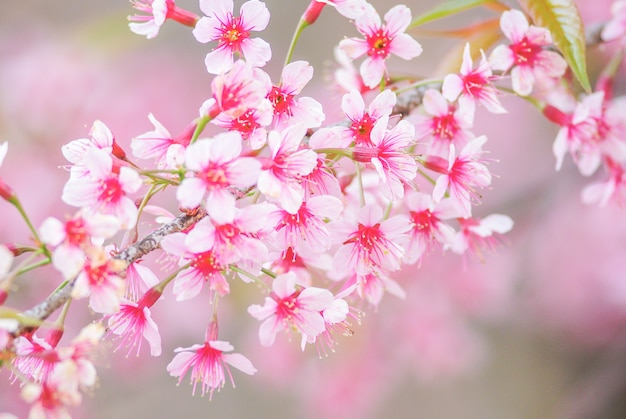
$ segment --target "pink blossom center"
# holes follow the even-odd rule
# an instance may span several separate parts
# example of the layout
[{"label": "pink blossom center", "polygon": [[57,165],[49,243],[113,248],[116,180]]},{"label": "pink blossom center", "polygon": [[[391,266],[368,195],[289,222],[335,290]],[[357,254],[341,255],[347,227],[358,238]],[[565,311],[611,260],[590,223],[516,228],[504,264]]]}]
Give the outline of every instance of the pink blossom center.
[{"label": "pink blossom center", "polygon": [[482,93],[484,87],[488,81],[479,72],[473,72],[468,74],[463,77],[464,89],[466,94],[472,97],[480,97]]},{"label": "pink blossom center", "polygon": [[270,92],[267,97],[271,102],[273,106],[275,114],[281,114],[289,116],[292,116],[292,112],[291,108],[294,104],[293,95],[288,93],[284,91],[279,87],[273,86]]},{"label": "pink blossom center", "polygon": [[87,272],[87,276],[91,285],[96,286],[100,285],[105,282],[108,276],[108,269],[106,265],[107,264],[103,264],[98,266],[93,266],[93,265],[86,267]]},{"label": "pink blossom center", "polygon": [[375,225],[371,226],[366,226],[360,223],[359,222],[357,232],[343,244],[354,243],[360,249],[370,252],[377,246],[377,242],[380,240],[381,236],[380,227],[380,223],[376,223]]},{"label": "pink blossom center", "polygon": [[301,292],[297,291],[292,294],[284,298],[280,298],[274,295],[273,297],[276,301],[277,305],[275,313],[278,318],[283,320],[283,322],[287,323],[291,322],[292,318],[297,315],[300,307],[299,306],[298,297]]},{"label": "pink blossom center", "polygon": [[432,212],[426,210],[421,211],[411,211],[410,214],[411,219],[414,225],[414,229],[421,233],[427,233],[434,228],[434,226],[438,220],[433,216]]},{"label": "pink blossom center", "polygon": [[220,33],[219,38],[218,48],[226,47],[240,53],[241,51],[241,44],[245,39],[249,38],[249,32],[244,29],[242,22],[242,17],[234,17],[229,13],[227,17],[227,21],[222,23],[219,29]]},{"label": "pink blossom center", "polygon": [[79,246],[86,242],[88,236],[85,224],[84,219],[80,218],[78,219],[68,221],[65,225],[66,238],[70,245],[78,247]]},{"label": "pink blossom center", "polygon": [[389,47],[392,40],[385,29],[381,28],[366,37],[366,40],[369,47],[367,54],[371,57],[378,58],[386,58],[389,54]]},{"label": "pink blossom center", "polygon": [[222,270],[222,266],[216,258],[214,252],[212,250],[195,255],[197,256],[192,261],[190,266],[199,271],[204,277],[208,277]]},{"label": "pink blossom center", "polygon": [[371,145],[370,134],[375,122],[376,122],[368,113],[364,113],[363,117],[357,121],[353,121],[352,125],[349,127],[352,132],[352,136],[355,142],[355,145]]},{"label": "pink blossom center", "polygon": [[203,180],[205,184],[208,189],[220,189],[228,187],[229,183],[226,174],[226,172],[223,167],[213,164],[212,164],[203,171]]},{"label": "pink blossom center", "polygon": [[513,52],[515,56],[515,65],[525,65],[529,66],[534,67],[534,66],[539,54],[542,50],[541,46],[531,43],[525,36],[520,42],[510,45],[510,48]]},{"label": "pink blossom center", "polygon": [[229,129],[239,131],[242,135],[244,139],[248,139],[250,135],[256,128],[260,127],[260,124],[256,120],[254,116],[255,110],[253,109],[249,109],[237,118],[231,121]]},{"label": "pink blossom center", "polygon": [[456,119],[454,115],[454,108],[450,107],[448,111],[445,115],[433,117],[432,122],[432,130],[434,135],[440,139],[451,140],[455,137],[459,129]]},{"label": "pink blossom center", "polygon": [[122,186],[119,181],[117,177],[110,177],[101,182],[100,190],[99,201],[107,203],[117,203],[124,196],[124,192]]}]

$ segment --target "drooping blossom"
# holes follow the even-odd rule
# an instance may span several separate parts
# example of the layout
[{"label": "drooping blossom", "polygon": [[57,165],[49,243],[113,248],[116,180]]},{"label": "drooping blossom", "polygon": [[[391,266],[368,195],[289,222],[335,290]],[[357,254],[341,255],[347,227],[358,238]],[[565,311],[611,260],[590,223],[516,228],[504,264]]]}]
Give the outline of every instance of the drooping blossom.
[{"label": "drooping blossom", "polygon": [[626,1],[622,0],[615,0],[611,6],[611,11],[612,17],[609,21],[605,23],[601,33],[602,39],[607,42],[622,38],[626,35]]},{"label": "drooping blossom", "polygon": [[130,229],[135,225],[137,216],[137,208],[133,200],[126,195],[137,192],[142,185],[142,181],[137,172],[127,167],[115,164],[110,155],[102,150],[95,148],[91,148],[85,152],[84,165],[89,171],[89,176],[69,180],[64,186],[62,200],[69,205],[84,208],[87,213],[96,213],[116,216],[122,229]]},{"label": "drooping blossom", "polygon": [[411,12],[409,8],[403,5],[398,5],[390,9],[384,16],[385,24],[382,24],[380,17],[372,5],[367,4],[364,12],[355,22],[357,29],[366,39],[351,38],[345,39],[339,43],[340,48],[344,49],[350,58],[355,59],[363,55],[367,55],[360,67],[360,73],[366,86],[372,88],[380,84],[381,80],[386,76],[386,59],[392,54],[396,55],[405,60],[410,60],[420,55],[422,51],[421,45],[410,36],[404,32],[411,21]]},{"label": "drooping blossom", "polygon": [[187,373],[191,368],[191,382],[193,386],[192,394],[195,395],[196,387],[200,383],[203,397],[208,391],[210,399],[215,389],[219,390],[224,387],[227,375],[234,389],[235,385],[229,365],[249,375],[256,373],[256,369],[246,357],[238,353],[226,353],[233,351],[234,347],[228,342],[217,340],[217,327],[216,323],[211,323],[207,329],[204,343],[185,348],[181,347],[174,349],[176,355],[168,365],[167,370],[171,376],[179,377],[179,385]]},{"label": "drooping blossom", "polygon": [[278,129],[282,129],[289,125],[299,124],[309,128],[314,128],[319,127],[325,118],[322,106],[319,102],[312,98],[308,97],[296,97],[313,77],[314,69],[307,61],[295,61],[288,64],[283,68],[279,84],[272,87],[267,96],[273,106],[274,112],[273,126]]},{"label": "drooping blossom", "polygon": [[567,68],[567,64],[561,55],[543,48],[552,45],[552,38],[550,33],[547,29],[530,25],[523,13],[518,10],[509,10],[502,13],[500,21],[501,30],[510,41],[510,45],[499,45],[494,49],[489,58],[492,69],[504,71],[511,69],[512,84],[513,90],[518,94],[524,96],[531,94],[535,80],[545,78],[557,78],[562,76]]},{"label": "drooping blossom", "polygon": [[405,252],[398,242],[412,226],[405,215],[397,215],[387,219],[383,219],[383,211],[377,204],[370,204],[360,209],[356,220],[344,220],[331,223],[330,227],[334,237],[334,241],[341,244],[333,259],[333,269],[339,274],[355,274],[363,275],[380,270],[389,271],[394,271],[400,268],[401,262]]},{"label": "drooping blossom", "polygon": [[59,329],[53,329],[48,332],[44,339],[34,334],[30,337],[20,336],[13,340],[13,346],[15,350],[15,356],[12,361],[13,365],[22,375],[30,380],[41,383],[48,381],[55,366],[60,360],[56,347],[61,339],[63,332]]},{"label": "drooping blossom", "polygon": [[448,248],[458,254],[463,254],[468,250],[473,252],[482,258],[482,249],[490,250],[494,248],[497,238],[511,230],[513,226],[513,222],[511,218],[505,215],[499,214],[492,214],[482,218],[473,218],[459,219],[461,227],[454,240]]},{"label": "drooping blossom", "polygon": [[130,30],[136,34],[146,36],[148,40],[155,38],[158,34],[161,27],[167,19],[174,20],[184,25],[194,27],[198,18],[196,15],[186,10],[179,7],[175,4],[175,0],[131,0],[131,5],[137,10],[145,14],[142,15],[133,15],[128,17]]},{"label": "drooping blossom", "polygon": [[469,130],[472,124],[463,118],[459,109],[447,101],[445,97],[438,91],[433,89],[428,89],[425,93],[422,102],[426,115],[414,114],[411,117],[414,122],[417,140],[428,139],[427,148],[427,154],[434,154],[440,156],[445,156],[449,153],[450,145],[453,144],[460,149],[470,140],[474,138],[474,134]]},{"label": "drooping blossom", "polygon": [[458,99],[460,114],[468,123],[473,123],[476,105],[480,104],[484,105],[486,109],[493,113],[506,113],[506,109],[503,108],[497,97],[497,91],[495,87],[492,83],[496,77],[493,74],[489,63],[482,52],[482,58],[478,67],[474,70],[470,50],[470,44],[467,43],[464,50],[462,62],[459,74],[449,74],[444,79],[442,87],[442,94],[448,101],[452,102]]},{"label": "drooping blossom", "polygon": [[267,222],[275,227],[269,238],[274,240],[279,249],[285,250],[292,247],[297,253],[312,254],[320,253],[329,249],[331,245],[331,238],[325,220],[335,220],[343,209],[342,202],[337,197],[327,195],[314,196],[303,202],[297,212],[293,214],[283,209],[278,208],[269,215]]},{"label": "drooping blossom", "polygon": [[187,244],[187,234],[181,233],[175,233],[169,235],[162,240],[161,245],[166,252],[179,258],[178,266],[190,265],[178,273],[174,281],[173,292],[178,301],[190,299],[199,294],[204,285],[208,284],[210,289],[217,292],[222,297],[231,291],[223,272],[227,269],[226,263],[218,249],[214,249],[212,237],[197,243],[192,252]]},{"label": "drooping blossom", "polygon": [[191,124],[182,132],[177,136],[173,137],[167,129],[150,113],[148,117],[154,127],[154,131],[150,131],[132,138],[131,143],[131,149],[134,156],[141,159],[154,159],[158,168],[167,169],[175,169],[182,165],[184,158],[184,152],[190,142],[193,133],[196,127],[195,123]]},{"label": "drooping blossom", "polygon": [[192,209],[203,203],[205,193],[207,197],[205,203],[209,216],[215,216],[217,212],[224,212],[226,207],[235,207],[235,198],[231,192],[235,188],[246,188],[255,184],[261,165],[258,160],[252,157],[241,157],[242,145],[241,135],[236,132],[219,133],[213,138],[200,140],[189,146],[185,154],[185,167],[194,172],[194,176],[185,178],[175,193],[181,207]]},{"label": "drooping blossom", "polygon": [[200,115],[214,118],[223,112],[236,119],[249,109],[254,108],[265,98],[272,88],[271,80],[268,75],[259,68],[255,68],[243,60],[237,60],[232,67],[227,73],[216,76],[211,83],[212,97],[203,103],[200,109]]},{"label": "drooping blossom", "polygon": [[354,284],[356,287],[356,291],[359,297],[373,306],[378,306],[381,301],[384,294],[386,292],[398,298],[404,299],[406,297],[406,293],[398,283],[383,272],[374,272],[363,275],[355,274],[348,279],[345,284],[347,286]]},{"label": "drooping blossom", "polygon": [[421,192],[411,191],[405,197],[406,208],[411,221],[412,227],[408,234],[409,239],[406,248],[406,254],[405,263],[412,264],[418,262],[424,253],[429,250],[435,245],[444,248],[451,244],[455,236],[455,230],[448,224],[444,221],[451,219],[458,218],[461,216],[452,204],[450,199],[444,198],[436,204],[431,195]]},{"label": "drooping blossom", "polygon": [[296,288],[296,275],[292,271],[276,276],[272,283],[272,291],[266,299],[264,305],[251,305],[247,310],[254,318],[263,321],[258,332],[261,344],[265,346],[270,346],[274,343],[277,333],[286,330],[294,330],[304,335],[314,337],[325,331],[325,322],[321,312],[332,305],[334,298],[333,294],[328,290],[316,287]]},{"label": "drooping blossom", "polygon": [[212,74],[219,74],[227,72],[232,68],[234,55],[242,56],[252,67],[263,67],[271,58],[271,48],[267,42],[259,38],[250,38],[250,32],[264,30],[269,22],[270,13],[265,4],[257,0],[249,0],[241,6],[239,16],[235,17],[233,13],[233,0],[200,0],[200,8],[205,15],[196,24],[193,33],[197,41],[203,43],[217,41],[217,46],[205,57],[205,64],[208,72]]},{"label": "drooping blossom", "polygon": [[348,144],[352,143],[356,146],[373,146],[370,135],[375,123],[383,116],[389,116],[396,103],[396,95],[391,90],[386,89],[375,97],[370,104],[366,111],[362,95],[357,90],[353,90],[343,96],[341,104],[342,109],[345,114],[352,123],[349,127],[343,128],[339,128],[342,137]]},{"label": "drooping blossom", "polygon": [[479,202],[480,195],[476,188],[485,188],[491,184],[491,174],[481,157],[483,153],[482,146],[487,140],[487,136],[480,136],[469,142],[457,155],[454,145],[450,145],[450,152],[448,160],[433,156],[428,156],[425,166],[430,169],[442,174],[437,178],[433,193],[434,202],[440,202],[448,189],[454,206],[464,219],[471,216],[471,207],[473,203]]},{"label": "drooping blossom", "polygon": [[401,199],[404,195],[404,184],[415,178],[417,171],[417,164],[414,158],[407,151],[410,146],[415,144],[414,126],[410,122],[403,120],[390,130],[386,129],[389,117],[385,114],[376,123],[371,132],[371,147],[355,147],[353,153],[355,161],[371,163],[375,168],[384,185],[382,192],[385,197],[392,200]]},{"label": "drooping blossom", "polygon": [[312,172],[317,164],[317,155],[314,151],[300,146],[306,131],[305,126],[296,125],[285,129],[281,132],[275,131],[270,131],[267,142],[272,155],[265,160],[257,182],[257,186],[260,192],[270,200],[279,202],[282,208],[295,215],[304,200],[304,189],[302,185],[302,178]]},{"label": "drooping blossom", "polygon": [[123,346],[128,347],[128,353],[136,347],[138,357],[143,338],[146,339],[150,347],[150,352],[152,356],[159,356],[161,353],[161,339],[157,324],[152,320],[151,316],[150,307],[161,297],[161,292],[156,291],[155,288],[151,288],[136,302],[123,300],[118,311],[111,315],[106,317],[108,321],[107,331],[119,336],[120,342],[117,349]]},{"label": "drooping blossom", "polygon": [[141,263],[141,259],[128,265],[126,269],[125,284],[125,297],[135,302],[142,295],[158,283],[158,278],[150,268]]}]

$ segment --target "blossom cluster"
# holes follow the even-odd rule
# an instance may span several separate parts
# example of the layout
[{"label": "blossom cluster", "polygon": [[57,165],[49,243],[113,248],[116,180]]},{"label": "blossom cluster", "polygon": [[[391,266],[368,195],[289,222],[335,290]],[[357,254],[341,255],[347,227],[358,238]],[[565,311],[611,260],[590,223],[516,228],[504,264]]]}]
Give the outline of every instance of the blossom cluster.
[{"label": "blossom cluster", "polygon": [[[11,270],[16,255],[29,251],[58,271],[61,285],[50,298],[66,308],[45,339],[36,334],[47,317],[31,310],[23,321],[19,316],[0,315],[0,360],[25,384],[21,396],[37,410],[53,416],[80,402],[80,389],[94,385],[96,373],[89,354],[101,339],[115,339],[120,347],[139,355],[145,341],[152,356],[162,355],[161,334],[151,314],[169,284],[177,302],[208,297],[207,311],[196,315],[206,323],[206,334],[200,343],[176,350],[166,370],[181,382],[189,371],[194,388],[211,395],[233,379],[229,365],[249,375],[257,372],[251,361],[219,338],[218,301],[229,297],[233,280],[252,284],[259,294],[246,313],[260,322],[258,334],[261,345],[271,346],[282,331],[295,334],[303,350],[313,344],[322,355],[334,350],[336,335],[350,335],[358,324],[362,307],[379,305],[386,291],[401,297],[404,291],[392,277],[405,266],[418,265],[433,249],[480,257],[514,226],[511,218],[502,214],[480,214],[476,207],[493,182],[486,136],[474,132],[475,115],[481,109],[496,115],[507,112],[500,99],[507,92],[537,101],[546,116],[561,126],[553,147],[559,169],[568,151],[583,175],[588,176],[604,166],[610,179],[583,190],[584,202],[623,201],[626,161],[626,116],[624,98],[613,98],[609,73],[600,81],[596,92],[579,99],[562,83],[569,65],[555,49],[549,30],[533,25],[520,10],[505,10],[498,21],[505,39],[488,54],[466,43],[459,69],[438,79],[416,81],[393,77],[389,58],[419,59],[423,46],[409,33],[413,15],[406,5],[393,6],[383,15],[365,0],[313,0],[300,21],[300,29],[313,25],[326,4],[353,23],[358,36],[343,38],[334,52],[339,61],[331,86],[342,92],[339,115],[331,115],[318,99],[304,94],[316,71],[308,61],[288,59],[280,74],[270,74],[263,69],[273,58],[270,44],[251,33],[262,32],[270,22],[270,10],[259,0],[247,0],[236,13],[232,0],[200,0],[201,17],[176,5],[174,0],[135,0],[130,3],[142,14],[131,16],[130,30],[152,39],[168,19],[190,27],[197,42],[212,45],[203,62],[212,80],[210,91],[186,129],[174,136],[152,113],[148,117],[153,129],[121,143],[104,121],[95,121],[86,137],[68,142],[62,149],[70,175],[62,191],[62,201],[77,211],[63,220],[48,218],[33,233],[34,249],[0,248],[0,304],[23,266]],[[67,346],[59,346],[65,314],[71,300],[83,300],[100,317]],[[624,41],[624,1],[617,1],[603,35],[605,42]],[[142,221],[151,213],[168,234],[142,241],[137,235]],[[175,190],[175,205],[184,214],[177,217],[152,202],[164,189]],[[147,252],[156,252],[169,270],[157,273],[141,262]],[[0,195],[12,204],[18,202],[13,190],[0,181]],[[205,135],[207,124],[215,125],[217,134]],[[0,165],[7,152],[6,142],[0,148]],[[183,216],[193,221],[180,227]]]}]

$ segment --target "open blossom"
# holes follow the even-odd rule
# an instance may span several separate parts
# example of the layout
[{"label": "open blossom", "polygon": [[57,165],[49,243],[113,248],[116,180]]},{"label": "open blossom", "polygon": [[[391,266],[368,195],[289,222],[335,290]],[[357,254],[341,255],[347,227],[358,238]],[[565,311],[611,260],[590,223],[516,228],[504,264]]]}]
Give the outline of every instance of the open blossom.
[{"label": "open blossom", "polygon": [[585,187],[581,194],[582,201],[586,204],[597,204],[601,206],[605,206],[611,201],[623,207],[626,207],[626,171],[622,165],[609,158],[605,161],[605,166],[608,172],[608,178],[602,181],[593,183]]},{"label": "open blossom", "polygon": [[372,147],[355,147],[353,153],[355,161],[369,162],[374,166],[384,185],[383,192],[384,196],[393,200],[402,198],[404,194],[404,184],[415,178],[417,171],[417,164],[412,156],[406,150],[415,143],[414,138],[414,126],[407,121],[401,121],[390,130],[386,129],[389,117],[385,115],[374,125],[371,134]]},{"label": "open blossom", "polygon": [[338,274],[353,273],[363,275],[380,270],[393,271],[399,269],[405,250],[398,244],[398,240],[402,238],[411,227],[409,220],[404,215],[399,215],[383,220],[383,211],[378,205],[370,204],[360,209],[356,220],[331,222],[331,230],[335,236],[334,240],[342,244],[335,254],[333,262],[333,267]]},{"label": "open blossom", "polygon": [[235,207],[235,198],[231,192],[231,188],[246,188],[255,184],[261,165],[258,160],[252,157],[241,157],[242,145],[241,135],[236,132],[219,133],[213,138],[200,140],[189,146],[185,154],[185,165],[187,169],[195,172],[193,177],[185,178],[176,192],[177,200],[183,208],[194,208],[201,204],[206,193],[206,205],[207,211],[210,216],[214,216],[218,212],[223,212],[225,207]]},{"label": "open blossom", "polygon": [[317,164],[317,154],[312,150],[300,147],[306,131],[304,126],[298,125],[287,128],[281,132],[271,131],[268,137],[268,145],[272,154],[264,163],[257,184],[259,191],[272,201],[278,201],[283,209],[293,214],[297,212],[304,199],[304,188],[302,184],[302,178],[312,172]]},{"label": "open blossom", "polygon": [[135,15],[129,16],[129,27],[131,31],[139,35],[145,36],[149,39],[155,38],[158,34],[161,27],[168,18],[177,21],[182,24],[193,27],[196,23],[197,19],[196,15],[175,5],[175,0],[131,0],[131,5],[137,10],[144,13],[143,15]]},{"label": "open blossom", "polygon": [[23,400],[31,405],[29,414],[29,418],[55,418],[64,419],[70,417],[67,408],[79,405],[82,399],[77,380],[78,370],[77,365],[68,360],[57,364],[50,375],[50,379],[42,383],[28,383],[21,389],[21,396]]},{"label": "open blossom", "polygon": [[357,90],[353,90],[343,96],[341,104],[342,109],[345,114],[352,123],[349,127],[339,129],[342,137],[347,144],[354,143],[355,146],[373,146],[370,136],[372,130],[375,124],[381,117],[390,115],[396,103],[396,95],[391,90],[387,89],[374,97],[367,110],[361,93]]},{"label": "open blossom", "polygon": [[520,95],[525,96],[530,94],[536,79],[543,78],[557,78],[562,76],[567,68],[567,64],[561,55],[543,48],[552,44],[552,38],[550,33],[547,29],[529,25],[527,20],[523,13],[518,10],[508,10],[503,13],[500,20],[500,27],[507,38],[511,41],[510,45],[500,45],[495,48],[489,58],[489,62],[494,70],[507,71],[512,68],[511,73],[513,90]]},{"label": "open blossom", "polygon": [[184,151],[189,144],[193,133],[197,124],[192,124],[176,137],[173,137],[165,127],[150,113],[148,117],[150,121],[154,126],[154,131],[150,131],[133,138],[131,142],[131,148],[133,155],[141,159],[147,159],[154,158],[158,168],[175,169],[183,164],[184,158]]},{"label": "open blossom", "polygon": [[612,41],[626,36],[626,0],[615,0],[611,6],[611,11],[612,17],[603,27],[601,35],[604,41]]},{"label": "open blossom", "polygon": [[78,207],[86,207],[87,212],[114,216],[119,220],[120,228],[127,229],[131,228],[135,225],[137,216],[137,208],[133,200],[127,196],[138,191],[143,183],[137,172],[127,167],[116,165],[109,154],[97,148],[91,148],[85,154],[84,163],[89,171],[89,176],[69,180],[64,186],[62,200],[67,204]]},{"label": "open blossom", "polygon": [[385,24],[382,24],[380,17],[372,5],[367,4],[364,13],[355,21],[357,29],[366,39],[351,38],[342,40],[339,44],[340,48],[344,49],[350,58],[354,59],[366,54],[367,55],[360,68],[360,73],[366,86],[372,88],[378,85],[386,74],[386,60],[390,54],[394,54],[407,61],[420,55],[422,51],[421,45],[410,36],[404,33],[411,21],[411,14],[410,9],[403,5],[398,5],[389,10],[385,15]]},{"label": "open blossom", "polygon": [[123,300],[118,311],[108,317],[108,326],[107,330],[111,333],[120,336],[120,344],[117,349],[123,345],[128,347],[129,353],[135,346],[137,349],[137,357],[141,348],[142,338],[146,339],[150,347],[150,352],[152,356],[159,356],[161,353],[161,339],[157,324],[152,320],[151,316],[150,307],[160,298],[161,293],[152,288],[136,302]]},{"label": "open blossom", "polygon": [[197,23],[193,31],[196,40],[202,43],[217,41],[218,44],[213,51],[207,54],[205,61],[208,73],[219,74],[229,71],[232,67],[234,54],[243,56],[248,63],[255,67],[263,67],[271,58],[271,48],[267,42],[259,38],[250,38],[250,32],[264,30],[269,22],[270,12],[262,1],[254,0],[247,1],[240,7],[240,14],[237,18],[233,14],[233,0],[200,0],[200,8],[206,16],[201,18]]},{"label": "open blossom", "polygon": [[226,113],[221,113],[211,122],[220,127],[226,128],[230,131],[236,131],[240,133],[244,142],[247,142],[252,150],[260,150],[266,143],[268,133],[267,128],[272,122],[274,115],[272,103],[267,99],[262,99],[257,106],[246,110],[238,116],[232,116]]},{"label": "open blossom", "polygon": [[442,87],[442,93],[445,98],[452,102],[458,98],[460,112],[463,117],[468,123],[472,123],[474,119],[475,109],[477,104],[483,104],[491,113],[507,113],[500,103],[497,97],[497,91],[495,87],[492,83],[495,78],[492,73],[491,67],[483,53],[481,61],[478,67],[474,70],[471,56],[469,43],[467,43],[464,50],[460,74],[450,74],[445,77]]},{"label": "open blossom", "polygon": [[210,399],[215,389],[219,390],[224,387],[227,375],[233,387],[235,386],[229,365],[249,375],[253,375],[256,371],[251,362],[244,356],[238,353],[226,353],[234,350],[233,346],[228,342],[217,340],[217,327],[216,323],[211,323],[207,330],[204,344],[199,344],[184,348],[180,347],[173,351],[177,354],[167,366],[167,370],[173,377],[179,377],[179,385],[187,373],[191,368],[191,381],[193,385],[192,392],[195,396],[196,386],[200,383],[203,397],[208,391]]},{"label": "open blossom", "polygon": [[487,140],[486,136],[480,136],[468,143],[457,155],[454,145],[450,145],[450,154],[447,160],[437,157],[429,156],[426,162],[426,167],[443,174],[437,178],[433,194],[434,202],[440,202],[449,187],[450,197],[455,207],[463,218],[471,216],[471,204],[479,201],[480,194],[475,189],[488,187],[491,183],[491,174],[480,157],[483,152],[481,147]]},{"label": "open blossom", "polygon": [[272,87],[267,96],[274,108],[274,115],[273,126],[278,129],[282,129],[289,125],[299,124],[303,125],[307,128],[314,128],[319,127],[325,118],[321,104],[315,100],[309,97],[296,97],[313,77],[314,69],[307,61],[295,61],[286,65],[283,69],[280,83]]},{"label": "open blossom", "polygon": [[461,148],[475,136],[469,129],[472,124],[463,118],[459,110],[453,104],[449,103],[446,99],[438,90],[428,89],[425,93],[422,101],[424,110],[427,115],[414,114],[412,117],[415,126],[417,139],[430,138],[427,148],[427,153],[441,156],[446,155],[449,151],[451,143],[460,148]]},{"label": "open blossom", "polygon": [[476,218],[458,219],[462,227],[449,247],[455,253],[462,254],[469,250],[474,252],[481,256],[481,252],[482,248],[493,249],[498,236],[506,233],[511,230],[513,226],[513,222],[510,217],[500,214],[492,214],[480,219]]},{"label": "open blossom", "polygon": [[72,297],[77,299],[89,296],[89,307],[96,312],[107,314],[115,312],[119,309],[121,299],[124,293],[124,280],[116,273],[118,266],[117,261],[109,258],[104,249],[94,249],[84,263],[77,277],[72,293]]},{"label": "open blossom", "polygon": [[259,334],[261,345],[270,346],[274,343],[277,333],[281,331],[294,329],[303,335],[314,337],[326,330],[324,319],[321,312],[332,305],[334,298],[333,294],[328,290],[314,287],[296,288],[296,274],[291,271],[276,277],[273,281],[271,295],[266,297],[264,306],[252,305],[248,308],[248,312],[257,319],[263,321],[260,327]]}]

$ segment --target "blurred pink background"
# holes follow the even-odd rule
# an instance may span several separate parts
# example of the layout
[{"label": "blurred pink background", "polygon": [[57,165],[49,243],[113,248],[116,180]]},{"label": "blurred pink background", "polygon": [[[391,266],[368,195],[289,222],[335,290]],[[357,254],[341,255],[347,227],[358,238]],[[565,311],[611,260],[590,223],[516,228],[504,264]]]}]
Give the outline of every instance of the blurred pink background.
[{"label": "blurred pink background", "polygon": [[[571,161],[557,174],[551,147],[557,129],[523,101],[511,97],[503,100],[510,114],[499,116],[479,111],[474,133],[488,135],[492,172],[498,176],[486,194],[478,215],[496,212],[512,216],[516,225],[496,253],[487,253],[484,264],[472,257],[464,270],[463,259],[451,254],[429,254],[421,267],[402,271],[396,278],[408,293],[403,301],[387,293],[377,311],[363,306],[367,313],[351,338],[342,339],[336,353],[320,359],[313,347],[301,353],[298,342],[283,335],[270,349],[258,345],[258,324],[245,310],[249,304],[261,302],[261,295],[244,283],[234,283],[228,301],[220,310],[220,338],[229,341],[252,361],[259,372],[251,377],[234,372],[237,389],[227,387],[210,399],[192,396],[187,379],[180,386],[164,371],[174,348],[201,342],[206,324],[206,301],[201,298],[177,305],[171,293],[153,312],[165,342],[161,358],[125,356],[125,350],[113,353],[111,343],[97,355],[100,383],[73,416],[89,418],[173,417],[370,418],[617,418],[626,416],[626,216],[623,209],[586,207],[579,200],[580,189],[590,180],[581,178]],[[128,153],[130,138],[152,129],[146,115],[151,112],[173,133],[179,132],[196,116],[201,103],[209,96],[211,79],[203,65],[208,46],[196,42],[189,29],[167,21],[156,40],[149,41],[128,31],[126,16],[134,12],[126,0],[52,2],[33,0],[0,4],[0,142],[9,141],[9,152],[0,173],[19,195],[36,227],[49,215],[61,217],[73,211],[59,199],[67,174],[59,146],[87,135],[94,118],[105,122]],[[306,59],[314,65],[317,75],[305,92],[327,106],[327,120],[338,96],[323,85],[331,70],[332,48],[345,36],[357,35],[352,25],[328,7],[315,25],[305,30],[293,59]],[[262,37],[272,45],[273,59],[265,69],[277,78],[291,34],[308,1],[266,0],[273,17]],[[395,70],[429,76],[454,41],[418,37],[425,54],[409,63],[394,61]],[[25,277],[6,304],[26,308],[50,292],[49,270]],[[12,207],[1,204],[0,242],[27,242],[29,233]],[[23,416],[26,405],[17,399],[18,388],[8,384],[8,372],[0,371],[0,410]],[[609,17],[609,1],[578,1],[585,23],[599,22]],[[448,27],[469,24],[494,14],[482,9],[441,22]],[[438,1],[405,1],[416,17]],[[605,57],[602,51],[592,51],[591,76],[597,74]],[[84,307],[77,303],[73,314],[84,317],[70,322],[69,329],[89,320]],[[199,13],[196,2],[180,0],[178,5]],[[391,2],[371,1],[383,15]],[[164,204],[175,213],[177,205],[173,200]],[[624,94],[624,72],[617,93]]]}]

